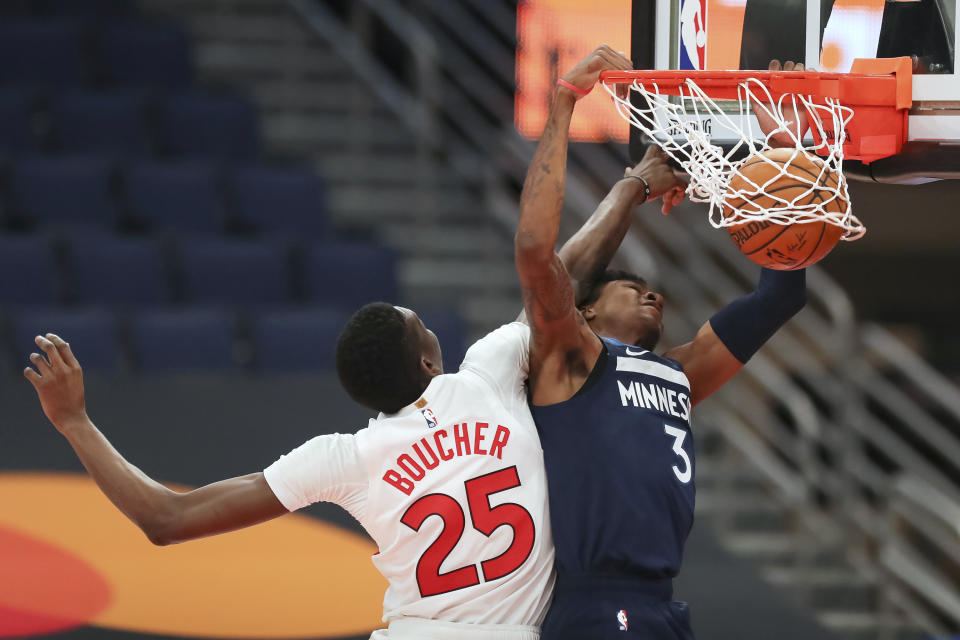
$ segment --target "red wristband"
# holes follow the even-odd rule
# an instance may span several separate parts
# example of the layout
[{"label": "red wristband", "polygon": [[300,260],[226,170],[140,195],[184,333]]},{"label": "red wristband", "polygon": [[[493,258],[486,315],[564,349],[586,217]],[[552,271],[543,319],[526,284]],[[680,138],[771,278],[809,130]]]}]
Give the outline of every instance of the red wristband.
[{"label": "red wristband", "polygon": [[568,89],[574,92],[580,97],[586,96],[590,93],[591,89],[584,90],[561,78],[557,80],[557,85]]}]

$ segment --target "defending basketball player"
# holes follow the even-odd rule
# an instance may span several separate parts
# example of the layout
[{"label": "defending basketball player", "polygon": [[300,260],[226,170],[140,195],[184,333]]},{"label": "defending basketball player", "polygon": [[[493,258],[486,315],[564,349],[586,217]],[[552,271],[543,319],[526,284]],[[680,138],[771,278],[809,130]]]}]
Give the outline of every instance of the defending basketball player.
[{"label": "defending basketball player", "polygon": [[[690,421],[691,408],[725,384],[769,337],[805,304],[805,272],[763,270],[757,290],[727,306],[703,325],[692,341],[659,356],[652,353],[663,331],[664,299],[640,278],[623,272],[601,272],[582,285],[578,303],[565,265],[554,251],[564,196],[568,127],[577,100],[595,85],[598,69],[582,63],[563,77],[525,182],[516,239],[516,262],[532,332],[529,386],[532,412],[540,434],[546,463],[558,571],[555,598],[542,628],[544,640],[609,637],[619,629],[649,639],[692,639],[687,604],[672,601],[672,579],[679,571],[684,543],[693,522],[695,466]],[[601,46],[608,59],[614,53]]]}]

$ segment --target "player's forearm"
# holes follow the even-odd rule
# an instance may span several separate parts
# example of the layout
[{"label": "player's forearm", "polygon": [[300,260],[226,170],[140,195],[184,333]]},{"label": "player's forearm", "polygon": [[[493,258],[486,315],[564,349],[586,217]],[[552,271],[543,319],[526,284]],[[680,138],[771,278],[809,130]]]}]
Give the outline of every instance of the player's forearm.
[{"label": "player's forearm", "polygon": [[636,179],[626,178],[617,182],[584,225],[564,244],[559,253],[561,259],[573,279],[579,281],[587,280],[606,269],[622,242],[631,224],[631,215],[639,194],[643,192],[643,183]]},{"label": "player's forearm", "polygon": [[515,239],[515,248],[518,266],[523,279],[525,268],[546,267],[552,261],[558,234],[565,189],[567,152],[570,123],[576,99],[569,90],[561,88],[556,95],[538,146],[525,180],[521,200],[520,218]]},{"label": "player's forearm", "polygon": [[121,512],[139,527],[154,543],[160,537],[162,532],[175,517],[173,510],[174,493],[152,479],[125,459],[87,417],[73,419],[70,424],[58,425],[86,469],[101,490]]}]

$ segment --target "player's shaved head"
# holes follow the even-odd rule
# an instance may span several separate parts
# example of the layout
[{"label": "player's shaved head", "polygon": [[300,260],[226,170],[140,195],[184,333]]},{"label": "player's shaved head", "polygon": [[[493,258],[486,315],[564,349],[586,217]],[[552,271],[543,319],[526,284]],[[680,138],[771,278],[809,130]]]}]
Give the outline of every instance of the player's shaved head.
[{"label": "player's shaved head", "polygon": [[363,306],[351,316],[338,339],[336,357],[337,370],[340,382],[351,398],[366,407],[389,414],[396,412],[417,399],[429,381],[420,368],[421,352],[420,335],[414,322],[416,315],[411,312],[406,314],[395,306],[384,302],[375,302]]}]

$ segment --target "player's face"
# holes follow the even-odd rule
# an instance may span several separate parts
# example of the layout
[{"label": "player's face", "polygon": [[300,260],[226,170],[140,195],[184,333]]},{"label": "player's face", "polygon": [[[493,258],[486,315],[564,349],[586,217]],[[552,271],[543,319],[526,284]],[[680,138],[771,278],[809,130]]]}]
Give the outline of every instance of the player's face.
[{"label": "player's face", "polygon": [[624,342],[650,349],[654,348],[662,334],[664,301],[663,296],[642,284],[627,280],[617,280],[606,284],[597,301],[591,306],[595,314],[593,323],[602,335],[616,338]]},{"label": "player's face", "polygon": [[439,342],[435,334],[427,328],[417,314],[410,309],[404,307],[396,306],[395,308],[401,312],[406,318],[408,329],[417,335],[421,349],[421,358],[425,358],[433,365],[436,370],[435,376],[443,373],[442,354]]}]

